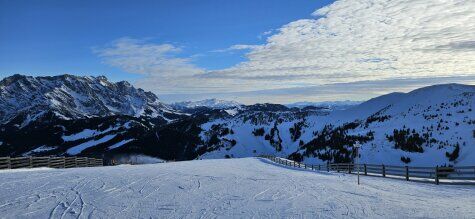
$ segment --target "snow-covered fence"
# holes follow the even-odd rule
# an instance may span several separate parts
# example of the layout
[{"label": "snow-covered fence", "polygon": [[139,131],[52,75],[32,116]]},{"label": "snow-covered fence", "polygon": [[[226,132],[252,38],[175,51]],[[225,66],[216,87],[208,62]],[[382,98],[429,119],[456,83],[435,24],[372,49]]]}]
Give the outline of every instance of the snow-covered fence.
[{"label": "snow-covered fence", "polygon": [[103,166],[103,159],[92,158],[82,157],[0,157],[0,169],[7,169],[30,168],[44,167],[59,168],[63,168],[86,167]]},{"label": "snow-covered fence", "polygon": [[425,180],[429,179],[434,181],[438,185],[441,179],[447,181],[463,183],[475,183],[475,166],[445,167],[424,167],[402,166],[366,164],[340,163],[336,163],[316,165],[309,165],[291,160],[274,156],[264,155],[262,157],[283,165],[299,168],[309,169],[315,171],[324,171],[345,172],[350,174],[354,174],[359,170],[362,175],[377,176],[399,178],[407,180]]}]

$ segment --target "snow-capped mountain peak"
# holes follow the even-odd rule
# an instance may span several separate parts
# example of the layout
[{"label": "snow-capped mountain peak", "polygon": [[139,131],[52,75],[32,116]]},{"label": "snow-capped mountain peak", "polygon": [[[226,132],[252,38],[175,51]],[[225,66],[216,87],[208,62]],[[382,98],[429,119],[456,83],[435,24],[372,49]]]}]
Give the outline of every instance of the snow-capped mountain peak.
[{"label": "snow-capped mountain peak", "polygon": [[108,116],[115,115],[126,115],[138,117],[143,116],[157,117],[163,116],[164,112],[171,112],[172,110],[166,105],[160,102],[156,95],[133,87],[127,82],[123,81],[115,83],[108,81],[106,77],[102,76],[94,77],[84,77],[69,75],[63,75],[48,77],[36,77],[20,75],[14,75],[0,80],[0,123],[6,123],[17,117],[24,122],[33,120],[46,113],[50,112],[62,119],[73,119]]}]

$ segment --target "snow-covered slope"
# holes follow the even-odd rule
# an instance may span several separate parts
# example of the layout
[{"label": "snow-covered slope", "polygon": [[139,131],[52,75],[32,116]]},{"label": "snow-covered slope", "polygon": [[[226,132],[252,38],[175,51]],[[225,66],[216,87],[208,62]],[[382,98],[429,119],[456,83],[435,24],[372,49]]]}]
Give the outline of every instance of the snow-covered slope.
[{"label": "snow-covered slope", "polygon": [[2,218],[190,218],[474,218],[475,189],[470,186],[436,185],[373,177],[361,177],[361,185],[356,185],[356,176],[339,173],[317,173],[308,171],[291,169],[273,164],[265,160],[253,158],[223,160],[225,159],[178,162],[144,165],[125,165],[110,167],[99,167],[64,169],[44,169],[25,172],[16,170],[0,170],[0,214]]},{"label": "snow-covered slope", "polygon": [[351,146],[357,141],[363,143],[361,158],[363,162],[372,163],[423,165],[475,165],[475,86],[455,84],[447,84],[427,87],[407,93],[394,93],[375,98],[347,110],[330,112],[329,114],[317,115],[312,114],[306,115],[293,112],[242,112],[231,118],[214,120],[202,125],[203,130],[202,137],[209,144],[215,145],[215,149],[201,156],[205,158],[232,157],[243,157],[261,154],[275,154],[281,156],[289,156],[294,159],[312,163],[335,162],[349,162],[354,158],[355,154]]},{"label": "snow-covered slope", "polygon": [[27,124],[50,112],[62,119],[75,119],[93,117],[101,117],[115,115],[127,115],[137,117],[141,116],[158,117],[166,118],[166,113],[173,113],[169,107],[159,101],[156,95],[150,92],[146,92],[141,89],[136,89],[127,82],[123,81],[115,83],[109,82],[104,76],[96,77],[82,77],[70,75],[64,75],[49,77],[35,77],[19,75],[14,75],[0,80],[0,123],[6,123],[14,119],[20,121],[22,126]]},{"label": "snow-covered slope", "polygon": [[192,109],[201,107],[205,107],[213,109],[225,109],[239,107],[243,105],[235,101],[217,100],[219,99],[212,98],[214,99],[209,99],[197,101],[190,101],[178,102],[171,104],[172,107],[178,110],[188,109]]}]

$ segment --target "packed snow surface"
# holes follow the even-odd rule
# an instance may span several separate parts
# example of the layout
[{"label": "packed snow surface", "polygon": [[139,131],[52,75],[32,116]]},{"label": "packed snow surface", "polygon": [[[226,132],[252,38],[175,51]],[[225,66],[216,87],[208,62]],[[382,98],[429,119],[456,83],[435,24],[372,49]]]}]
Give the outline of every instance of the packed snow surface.
[{"label": "packed snow surface", "polygon": [[475,186],[438,185],[374,177],[363,177],[361,186],[356,185],[356,176],[332,173],[319,173],[303,170],[293,169],[275,164],[263,159],[251,158],[221,160],[205,160],[145,165],[64,169],[44,169],[37,171],[0,171],[0,217],[13,218],[196,218],[321,218],[475,218]]}]

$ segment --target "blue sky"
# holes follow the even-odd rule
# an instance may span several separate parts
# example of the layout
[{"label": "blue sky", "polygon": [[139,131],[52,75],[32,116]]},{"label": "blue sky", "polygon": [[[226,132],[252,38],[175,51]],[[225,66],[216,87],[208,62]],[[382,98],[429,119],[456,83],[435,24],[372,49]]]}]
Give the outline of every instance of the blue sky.
[{"label": "blue sky", "polygon": [[244,60],[243,52],[223,53],[211,52],[239,43],[256,44],[266,41],[260,35],[294,20],[311,16],[314,9],[329,3],[329,1],[288,0],[264,1],[249,0],[239,1],[195,0],[181,1],[170,0],[138,1],[71,1],[49,0],[32,2],[23,0],[15,1],[0,1],[0,60],[4,60],[0,64],[1,76],[5,77],[13,73],[21,73],[35,75],[44,75],[68,73],[83,75],[94,75],[103,74],[114,80],[132,80],[143,76],[125,72],[120,69],[102,64],[100,59],[92,52],[91,48],[104,45],[113,40],[124,37],[148,40],[155,43],[172,43],[184,48],[182,56],[195,56],[194,63],[198,66],[208,69],[222,69],[233,65]]},{"label": "blue sky", "polygon": [[[467,22],[472,17],[475,4],[470,1],[461,1],[457,4],[451,1],[432,2],[423,0],[405,1],[342,0],[338,1],[305,0],[179,1],[50,1],[0,0],[0,78],[17,73],[32,75],[54,75],[66,73],[78,75],[105,75],[112,81],[130,80],[134,85],[155,92],[165,102],[211,98],[231,99],[247,103],[260,102],[272,102],[285,103],[297,101],[360,100],[395,91],[407,91],[416,87],[439,83],[475,83],[475,59],[474,22]],[[360,84],[380,84],[376,90]]]}]

